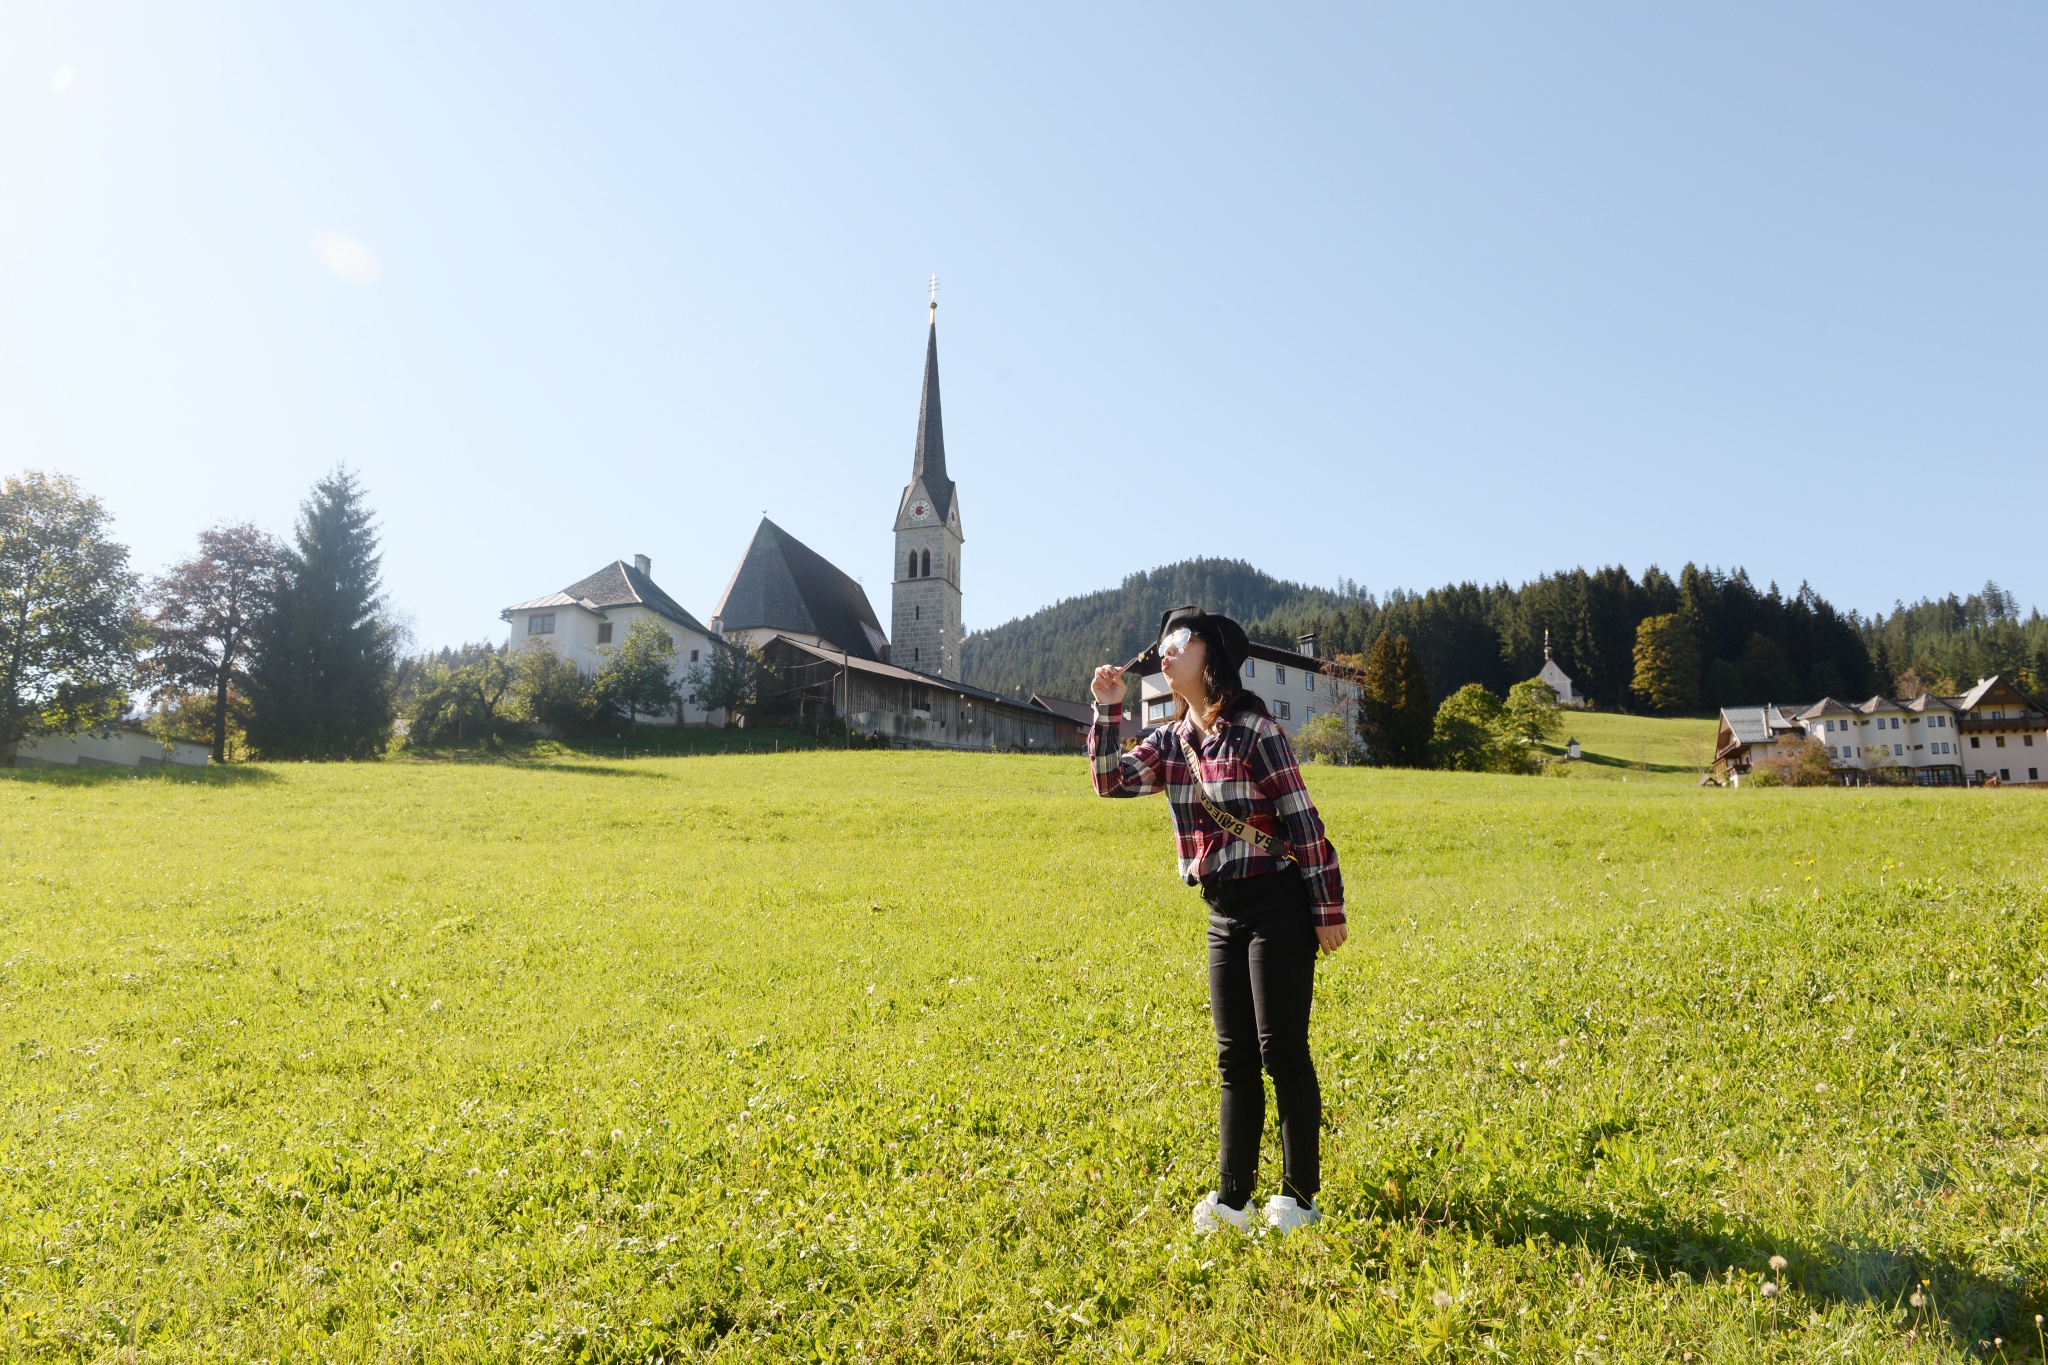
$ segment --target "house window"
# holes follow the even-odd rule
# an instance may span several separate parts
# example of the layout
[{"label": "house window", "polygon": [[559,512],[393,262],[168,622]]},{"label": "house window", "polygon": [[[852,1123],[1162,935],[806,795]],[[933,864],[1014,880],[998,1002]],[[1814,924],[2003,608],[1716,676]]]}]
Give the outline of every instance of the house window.
[{"label": "house window", "polygon": [[1894,756],[1902,756],[1904,751],[1903,745],[1897,744],[1891,745]]},{"label": "house window", "polygon": [[1999,772],[2001,782],[2010,780],[2010,770],[2001,768]]},{"label": "house window", "polygon": [[597,644],[602,645],[611,644],[613,637],[613,623],[605,622],[597,624]]},{"label": "house window", "polygon": [[1305,722],[1312,722],[1315,717],[1315,711],[1313,707],[1308,707],[1305,712]]},{"label": "house window", "polygon": [[1152,699],[1147,705],[1146,716],[1148,721],[1158,722],[1169,718],[1172,708],[1172,701],[1171,697]]},{"label": "house window", "polygon": [[2006,736],[2001,734],[1994,737],[1995,747],[2006,747]]},{"label": "house window", "polygon": [[1981,747],[1981,740],[1979,736],[1973,735],[1970,738],[1970,747],[1974,749]]},{"label": "house window", "polygon": [[1254,678],[1256,675],[1256,665],[1255,660],[1247,659],[1245,663],[1243,671],[1246,678]]},{"label": "house window", "polygon": [[2032,738],[2031,734],[2024,734],[2022,737],[2022,743],[2024,747],[2032,747]]},{"label": "house window", "polygon": [[1277,709],[1277,719],[1284,720],[1291,720],[1291,712],[1290,703],[1283,701],[1277,701],[1275,705]]},{"label": "house window", "polygon": [[1285,685],[1287,678],[1285,665],[1276,665],[1274,670],[1275,674],[1275,680],[1278,685]]},{"label": "house window", "polygon": [[917,574],[917,552],[914,550],[909,553],[906,572],[906,578],[915,578]]},{"label": "house window", "polygon": [[2034,767],[2028,768],[2028,779],[2030,782],[2039,780],[2038,775],[2038,769]]},{"label": "house window", "polygon": [[922,552],[920,577],[929,577],[931,573],[931,558],[928,549]]},{"label": "house window", "polygon": [[555,630],[555,614],[532,615],[529,619],[529,635],[553,634]]},{"label": "house window", "polygon": [[1305,689],[1311,692],[1315,691],[1316,683],[1316,675],[1312,673],[1304,673],[1304,677]]},{"label": "house window", "polygon": [[698,649],[692,649],[689,654],[689,659],[692,664],[699,662],[700,653]]},{"label": "house window", "polygon": [[676,646],[672,635],[664,633],[662,637],[663,646],[665,651],[672,652]]}]

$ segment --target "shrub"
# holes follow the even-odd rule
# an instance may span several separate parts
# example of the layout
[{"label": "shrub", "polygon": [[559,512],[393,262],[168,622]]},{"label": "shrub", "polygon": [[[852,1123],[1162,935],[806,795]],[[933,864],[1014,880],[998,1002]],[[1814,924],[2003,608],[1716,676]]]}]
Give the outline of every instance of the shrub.
[{"label": "shrub", "polygon": [[1335,712],[1325,712],[1302,724],[1294,738],[1294,747],[1301,760],[1348,765],[1365,762],[1365,751],[1343,716]]},{"label": "shrub", "polygon": [[1465,685],[1444,702],[1436,714],[1431,750],[1434,767],[1457,771],[1509,773],[1521,774],[1535,771],[1534,757],[1517,732],[1516,725],[1499,698],[1477,683]]}]

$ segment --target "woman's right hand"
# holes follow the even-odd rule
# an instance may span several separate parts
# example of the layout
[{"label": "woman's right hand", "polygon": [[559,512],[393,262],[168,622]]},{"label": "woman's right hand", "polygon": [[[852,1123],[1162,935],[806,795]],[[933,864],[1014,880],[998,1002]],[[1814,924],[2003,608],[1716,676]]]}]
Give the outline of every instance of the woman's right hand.
[{"label": "woman's right hand", "polygon": [[1123,669],[1112,665],[1103,665],[1096,668],[1091,685],[1091,693],[1097,703],[1105,706],[1122,702],[1126,693],[1123,678]]}]

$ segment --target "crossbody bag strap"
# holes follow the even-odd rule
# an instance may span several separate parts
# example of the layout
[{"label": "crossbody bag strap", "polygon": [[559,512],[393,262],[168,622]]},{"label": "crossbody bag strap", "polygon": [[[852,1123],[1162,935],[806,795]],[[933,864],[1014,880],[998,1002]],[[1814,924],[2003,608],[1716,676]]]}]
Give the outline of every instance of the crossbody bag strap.
[{"label": "crossbody bag strap", "polygon": [[1284,862],[1294,862],[1291,846],[1284,839],[1261,831],[1210,798],[1202,774],[1199,755],[1183,729],[1175,726],[1175,731],[1203,809],[1220,828],[1274,858]]}]

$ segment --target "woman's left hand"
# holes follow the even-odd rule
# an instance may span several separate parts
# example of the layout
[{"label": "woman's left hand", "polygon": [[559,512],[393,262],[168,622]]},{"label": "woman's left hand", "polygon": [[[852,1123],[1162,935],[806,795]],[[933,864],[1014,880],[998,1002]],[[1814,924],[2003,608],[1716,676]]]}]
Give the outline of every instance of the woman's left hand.
[{"label": "woman's left hand", "polygon": [[1326,953],[1335,953],[1345,942],[1348,936],[1348,927],[1342,923],[1332,926],[1317,926],[1316,931],[1321,948]]}]

